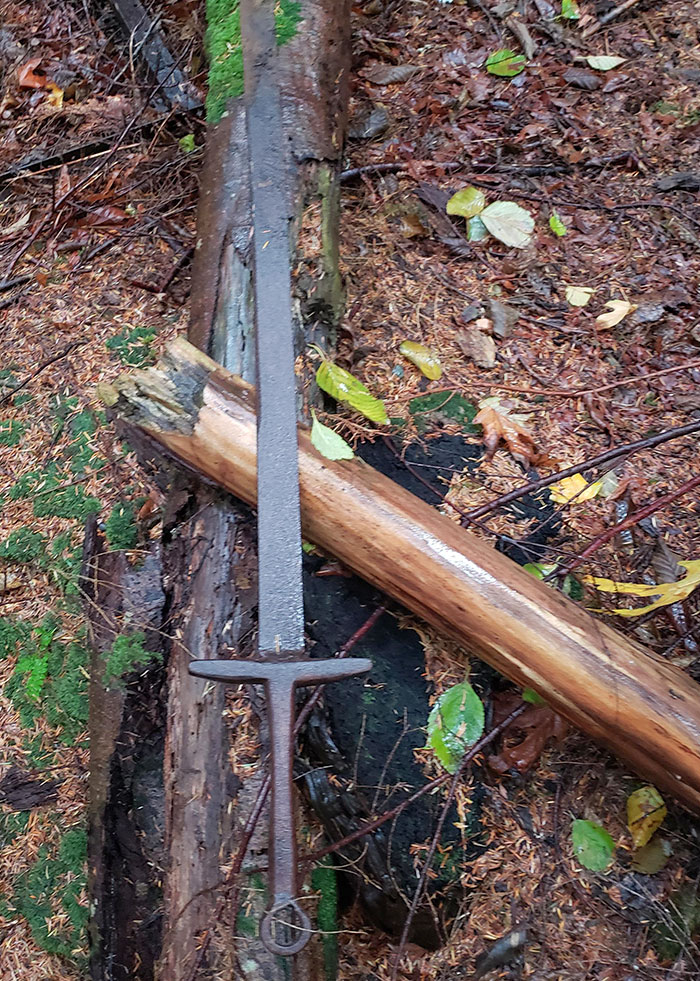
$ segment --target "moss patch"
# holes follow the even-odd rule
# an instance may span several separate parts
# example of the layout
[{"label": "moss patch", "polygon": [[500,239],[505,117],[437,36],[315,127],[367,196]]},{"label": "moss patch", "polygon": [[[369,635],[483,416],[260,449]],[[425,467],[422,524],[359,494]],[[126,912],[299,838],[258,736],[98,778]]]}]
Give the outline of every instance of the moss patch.
[{"label": "moss patch", "polygon": [[[243,93],[243,61],[241,41],[239,0],[207,0],[206,7],[207,27],[205,42],[210,68],[206,101],[206,117],[209,124],[217,123],[223,115],[229,100]],[[296,34],[297,25],[301,18],[301,4],[292,0],[278,0],[275,6],[276,35],[278,44],[283,44]]]}]

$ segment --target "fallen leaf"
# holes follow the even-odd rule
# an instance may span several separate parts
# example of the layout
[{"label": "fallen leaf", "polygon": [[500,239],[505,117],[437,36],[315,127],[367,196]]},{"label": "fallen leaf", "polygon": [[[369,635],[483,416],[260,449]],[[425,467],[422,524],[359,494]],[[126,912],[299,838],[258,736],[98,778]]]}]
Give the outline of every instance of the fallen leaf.
[{"label": "fallen leaf", "polygon": [[561,16],[563,19],[574,20],[578,20],[580,17],[580,12],[577,3],[573,0],[562,0],[561,7]]},{"label": "fallen leaf", "polygon": [[502,404],[498,397],[491,397],[479,402],[479,412],[473,421],[483,427],[483,435],[487,459],[491,459],[502,442],[507,447],[513,457],[525,467],[532,465],[539,458],[534,437],[525,425],[527,420],[524,416],[511,413],[506,405]]},{"label": "fallen leaf", "polygon": [[653,835],[663,822],[667,814],[667,809],[663,799],[654,786],[647,785],[633,792],[627,799],[627,823],[635,848],[640,848],[647,845]]},{"label": "fallen leaf", "polygon": [[589,66],[595,70],[604,71],[608,71],[617,67],[627,60],[625,58],[617,56],[596,56],[592,55],[587,57],[586,60]]},{"label": "fallen leaf", "polygon": [[461,351],[479,367],[487,369],[495,367],[496,363],[496,347],[494,339],[476,326],[459,332],[456,339]]},{"label": "fallen leaf", "polygon": [[316,373],[316,381],[320,388],[338,401],[345,402],[352,408],[361,413],[371,421],[381,424],[386,424],[388,419],[383,401],[374,397],[363,384],[349,372],[324,357]]},{"label": "fallen leaf", "polygon": [[352,449],[342,437],[332,429],[319,422],[314,411],[312,409],[312,425],[310,437],[313,445],[324,457],[333,461],[353,459],[355,455]]},{"label": "fallen leaf", "polygon": [[30,219],[30,212],[28,212],[10,225],[0,229],[0,238],[8,238],[14,236],[17,232],[22,230],[28,223]]},{"label": "fallen leaf", "polygon": [[401,216],[401,231],[405,238],[412,238],[423,237],[428,234],[428,230],[417,213],[413,212]]},{"label": "fallen leaf", "polygon": [[486,68],[489,73],[499,76],[506,77],[514,77],[524,70],[527,64],[526,58],[507,48],[496,51],[489,55],[486,61]]},{"label": "fallen leaf", "polygon": [[492,322],[492,326],[493,334],[500,339],[504,339],[508,337],[512,334],[513,328],[518,321],[520,315],[518,311],[509,305],[494,299],[489,299],[489,311]]},{"label": "fallen leaf", "polygon": [[474,241],[481,241],[489,237],[489,233],[479,214],[467,220],[467,240],[471,242]]},{"label": "fallen leaf", "polygon": [[621,582],[594,576],[583,576],[582,580],[602,592],[639,596],[657,596],[656,600],[645,607],[633,609],[614,609],[607,612],[625,617],[636,617],[651,611],[686,599],[700,583],[700,559],[684,562],[679,560],[677,564],[687,571],[687,575],[679,581],[655,584]]},{"label": "fallen leaf", "polygon": [[673,852],[671,844],[667,839],[656,838],[635,852],[630,868],[634,872],[646,875],[652,875],[657,873],[665,867]]},{"label": "fallen leaf", "polygon": [[481,212],[479,216],[489,233],[507,245],[518,248],[526,248],[530,243],[535,223],[529,212],[514,202],[508,201],[498,201],[489,205]]},{"label": "fallen leaf", "polygon": [[596,292],[594,288],[567,285],[565,291],[566,300],[571,306],[580,307],[587,305],[591,298]]},{"label": "fallen leaf", "polygon": [[365,68],[358,73],[368,81],[375,85],[384,86],[403,82],[412,77],[415,73],[419,71],[418,67],[411,65],[393,65],[378,63]]},{"label": "fallen leaf", "polygon": [[600,330],[610,329],[620,323],[628,314],[636,309],[636,305],[623,300],[612,300],[605,303],[605,307],[609,308],[609,312],[604,314],[599,315],[596,319],[596,324]]},{"label": "fallen leaf", "polygon": [[474,744],[482,735],[485,721],[483,704],[471,685],[466,681],[452,687],[440,696],[430,712],[427,725],[428,739],[427,743],[448,772],[455,773],[468,748]]},{"label": "fallen leaf", "polygon": [[57,182],[56,189],[56,198],[59,199],[68,194],[71,188],[71,183],[67,164],[64,163],[61,168]]},{"label": "fallen leaf", "polygon": [[[516,693],[508,692],[498,693],[493,699],[493,725],[498,726],[523,700],[530,703],[512,725],[499,752],[488,757],[489,767],[497,773],[505,774],[513,770],[523,773],[532,767],[540,758],[549,740],[560,741],[566,736],[568,729],[566,721],[555,713],[533,689],[525,689],[522,694],[522,699]],[[513,736],[514,731],[524,737]]]},{"label": "fallen leaf", "polygon": [[572,823],[571,836],[574,854],[580,863],[586,868],[593,871],[605,871],[611,863],[615,850],[614,841],[608,832],[595,822],[579,819]]},{"label": "fallen leaf", "polygon": [[63,108],[64,90],[51,82],[47,82],[46,87],[49,93],[47,101],[52,106],[58,109]]},{"label": "fallen leaf", "polygon": [[24,88],[43,89],[47,80],[45,74],[36,74],[34,70],[41,64],[42,56],[36,56],[30,59],[17,69],[17,73],[18,83],[20,87]]},{"label": "fallen leaf", "polygon": [[601,81],[599,77],[586,69],[573,67],[564,72],[563,79],[573,86],[589,91],[593,91],[601,86]]},{"label": "fallen leaf", "polygon": [[448,201],[446,207],[447,214],[452,215],[458,215],[467,218],[471,218],[483,211],[486,205],[486,198],[483,192],[474,186],[469,186],[456,192]]},{"label": "fallen leaf", "polygon": [[602,479],[589,484],[581,474],[575,474],[551,485],[549,489],[552,500],[556,503],[566,504],[575,499],[575,503],[581,503],[596,497],[602,489]]},{"label": "fallen leaf", "polygon": [[430,349],[423,345],[415,342],[407,341],[403,341],[399,347],[400,353],[415,365],[428,378],[432,380],[436,380],[440,378],[442,374],[442,370],[439,359]]},{"label": "fallen leaf", "polygon": [[552,213],[549,219],[549,225],[550,229],[557,237],[561,237],[565,236],[567,232],[567,228],[556,211],[555,209]]}]

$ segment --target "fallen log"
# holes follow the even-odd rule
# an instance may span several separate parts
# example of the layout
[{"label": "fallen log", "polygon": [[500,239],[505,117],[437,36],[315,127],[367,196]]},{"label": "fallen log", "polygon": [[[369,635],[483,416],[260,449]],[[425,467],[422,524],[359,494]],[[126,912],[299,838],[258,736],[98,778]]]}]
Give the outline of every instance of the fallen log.
[{"label": "fallen log", "polygon": [[[696,811],[700,811],[700,688],[683,672],[596,619],[559,592],[536,580],[488,545],[359,460],[330,462],[313,448],[307,428],[298,430],[302,518],[305,537],[344,562],[347,566],[520,685],[534,688],[556,711],[624,759],[631,767]],[[102,392],[123,428],[135,442],[141,432],[195,471],[249,503],[255,503],[256,470],[255,390],[181,339],[172,343],[159,367],[126,375]]]}]

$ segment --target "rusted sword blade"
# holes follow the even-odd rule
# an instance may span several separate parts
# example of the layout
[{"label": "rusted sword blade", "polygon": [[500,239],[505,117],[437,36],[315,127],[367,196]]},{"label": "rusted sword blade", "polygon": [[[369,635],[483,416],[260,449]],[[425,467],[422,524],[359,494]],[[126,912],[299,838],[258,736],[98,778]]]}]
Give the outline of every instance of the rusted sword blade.
[{"label": "rusted sword blade", "polygon": [[275,0],[241,0],[240,10],[253,223],[254,282],[258,397],[258,505],[259,627],[258,650],[261,660],[249,661],[216,660],[191,662],[190,670],[194,675],[231,683],[252,682],[265,684],[271,741],[270,908],[261,922],[261,938],[271,952],[285,956],[297,954],[310,938],[310,921],[297,902],[297,866],[292,777],[294,698],[295,686],[337,680],[370,670],[371,663],[365,659],[304,660],[304,630],[301,541],[289,234],[291,212],[288,191],[288,163],[277,76],[277,49],[274,20]]}]

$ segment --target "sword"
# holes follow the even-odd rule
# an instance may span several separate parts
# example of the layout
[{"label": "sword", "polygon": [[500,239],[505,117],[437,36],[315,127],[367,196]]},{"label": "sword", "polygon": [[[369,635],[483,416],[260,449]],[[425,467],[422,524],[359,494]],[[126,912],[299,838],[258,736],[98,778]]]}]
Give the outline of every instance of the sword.
[{"label": "sword", "polygon": [[289,238],[289,203],[286,185],[287,161],[278,82],[274,13],[275,0],[241,0],[240,11],[252,207],[258,412],[257,416],[258,607],[259,633],[256,660],[194,660],[188,669],[195,676],[236,684],[247,682],[264,684],[271,739],[271,811],[269,841],[269,889],[272,901],[260,924],[261,939],[270,952],[288,957],[299,952],[311,936],[311,922],[298,903],[297,861],[293,803],[294,697],[296,686],[340,680],[370,670],[372,662],[361,658],[313,660],[305,658],[301,536]]}]

